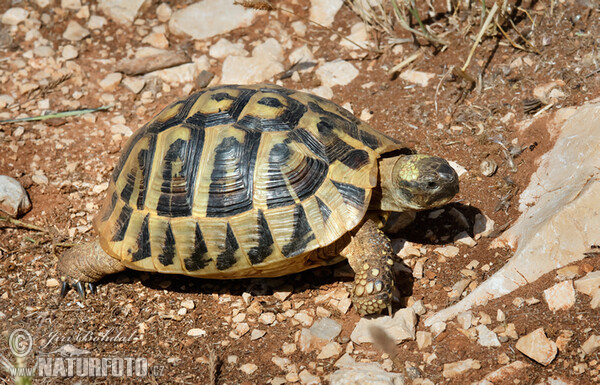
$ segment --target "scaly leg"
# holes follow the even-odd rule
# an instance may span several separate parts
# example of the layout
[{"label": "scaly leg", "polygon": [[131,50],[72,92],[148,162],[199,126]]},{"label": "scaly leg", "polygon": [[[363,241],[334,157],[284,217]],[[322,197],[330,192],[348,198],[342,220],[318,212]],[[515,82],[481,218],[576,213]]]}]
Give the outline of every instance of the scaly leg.
[{"label": "scaly leg", "polygon": [[358,229],[347,246],[342,250],[341,255],[347,258],[351,267],[355,273],[354,287],[352,294],[352,302],[360,315],[365,315],[378,313],[387,308],[391,316],[392,291],[394,286],[394,275],[392,270],[393,262],[393,252],[389,238],[382,232],[372,220],[366,220]]},{"label": "scaly leg", "polygon": [[69,290],[69,285],[73,286],[83,300],[85,297],[85,289],[84,284],[86,284],[93,295],[95,292],[95,282],[99,280],[106,275],[120,272],[126,269],[124,265],[118,260],[110,256],[103,250],[98,241],[94,241],[86,244],[75,246],[63,253],[59,258],[57,266],[62,282],[60,294],[63,298]]}]

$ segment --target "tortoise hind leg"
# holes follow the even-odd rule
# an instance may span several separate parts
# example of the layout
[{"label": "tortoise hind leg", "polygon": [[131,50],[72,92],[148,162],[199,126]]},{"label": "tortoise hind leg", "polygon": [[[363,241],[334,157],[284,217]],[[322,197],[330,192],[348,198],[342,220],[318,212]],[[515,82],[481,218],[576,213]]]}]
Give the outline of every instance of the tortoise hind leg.
[{"label": "tortoise hind leg", "polygon": [[372,220],[366,220],[358,229],[350,242],[343,250],[341,254],[348,259],[349,263],[355,274],[354,287],[352,293],[352,301],[360,315],[376,314],[387,308],[391,315],[392,291],[394,287],[394,275],[392,270],[393,262],[393,253],[390,240],[377,226]]},{"label": "tortoise hind leg", "polygon": [[95,292],[95,282],[107,275],[123,271],[127,268],[118,260],[108,255],[102,248],[97,240],[93,242],[75,246],[63,253],[59,258],[57,266],[62,282],[60,294],[63,298],[68,291],[70,284],[74,287],[82,299],[85,298],[85,289],[84,284],[86,284],[93,295]]}]

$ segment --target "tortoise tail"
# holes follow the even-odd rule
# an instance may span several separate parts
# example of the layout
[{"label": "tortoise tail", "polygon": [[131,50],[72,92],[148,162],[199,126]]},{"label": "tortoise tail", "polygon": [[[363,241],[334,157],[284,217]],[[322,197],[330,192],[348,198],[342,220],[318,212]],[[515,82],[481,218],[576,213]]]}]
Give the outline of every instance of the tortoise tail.
[{"label": "tortoise tail", "polygon": [[118,260],[112,257],[105,252],[100,245],[98,240],[93,242],[75,246],[63,253],[59,258],[57,268],[63,281],[78,282],[96,282],[106,275],[123,271],[127,268]]}]

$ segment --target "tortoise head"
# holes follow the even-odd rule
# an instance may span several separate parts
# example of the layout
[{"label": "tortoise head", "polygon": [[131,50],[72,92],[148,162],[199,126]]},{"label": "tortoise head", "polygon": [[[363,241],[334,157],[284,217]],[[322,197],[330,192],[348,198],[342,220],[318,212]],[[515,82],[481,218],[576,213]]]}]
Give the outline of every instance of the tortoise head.
[{"label": "tortoise head", "polygon": [[381,167],[381,184],[382,190],[381,209],[387,211],[425,210],[443,205],[451,200],[459,191],[458,175],[445,159],[433,156],[418,154],[411,155],[401,155],[397,157],[382,160]]}]

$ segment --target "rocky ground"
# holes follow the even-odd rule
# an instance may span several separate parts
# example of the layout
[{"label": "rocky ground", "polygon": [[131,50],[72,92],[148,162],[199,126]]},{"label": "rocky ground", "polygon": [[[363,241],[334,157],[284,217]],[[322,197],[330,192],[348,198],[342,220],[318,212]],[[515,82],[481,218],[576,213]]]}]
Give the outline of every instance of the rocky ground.
[{"label": "rocky ground", "polygon": [[[33,353],[18,360],[6,344],[0,343],[1,362],[28,366],[42,353],[99,357],[142,357],[148,360],[151,373],[139,381],[147,383],[270,384],[364,383],[393,384],[591,384],[600,382],[599,280],[600,258],[596,254],[545,276],[515,291],[428,329],[423,320],[469,293],[501,267],[514,253],[510,248],[490,248],[492,241],[518,219],[518,197],[527,186],[541,156],[552,148],[555,138],[550,121],[565,107],[580,106],[600,95],[598,40],[600,29],[598,2],[590,1],[509,2],[509,8],[500,8],[463,73],[455,69],[463,67],[493,2],[483,11],[479,2],[463,2],[449,13],[446,1],[419,2],[419,16],[435,38],[413,37],[388,14],[376,28],[367,28],[359,15],[361,2],[290,0],[275,2],[276,10],[252,10],[224,1],[52,0],[0,1],[0,120],[40,116],[48,113],[111,106],[105,109],[76,116],[0,124],[0,174],[17,179],[32,203],[5,214],[20,215],[16,222],[0,216],[0,329],[5,340],[17,327],[27,330],[33,337]],[[55,264],[58,255],[70,245],[95,238],[91,222],[108,185],[107,181],[127,137],[168,103],[211,84],[265,82],[311,91],[335,101],[379,129],[419,151],[446,157],[462,170],[460,195],[444,209],[420,213],[415,222],[393,239],[402,262],[396,265],[400,284],[394,316],[362,321],[348,299],[353,274],[345,263],[283,278],[211,281],[128,271],[103,280],[96,294],[80,302],[73,292],[60,302]],[[131,383],[131,378],[74,378],[71,383]],[[65,383],[64,377],[35,377],[34,383]],[[386,332],[378,337],[367,331],[374,322]],[[1,381],[20,380],[0,371]]]}]

